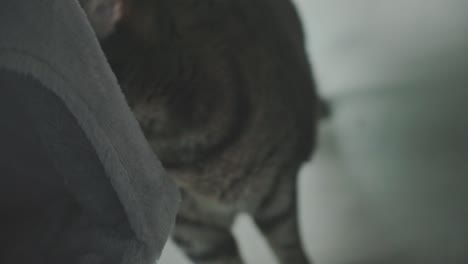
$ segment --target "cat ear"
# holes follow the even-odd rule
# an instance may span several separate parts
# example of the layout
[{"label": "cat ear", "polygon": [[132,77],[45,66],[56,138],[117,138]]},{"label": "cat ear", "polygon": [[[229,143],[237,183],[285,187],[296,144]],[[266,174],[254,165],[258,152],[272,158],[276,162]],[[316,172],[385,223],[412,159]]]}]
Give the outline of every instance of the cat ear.
[{"label": "cat ear", "polygon": [[122,4],[122,0],[79,0],[79,1],[85,12],[88,17],[90,23],[99,39],[102,39],[109,35],[114,29],[117,23],[118,23],[122,16],[123,9]]}]

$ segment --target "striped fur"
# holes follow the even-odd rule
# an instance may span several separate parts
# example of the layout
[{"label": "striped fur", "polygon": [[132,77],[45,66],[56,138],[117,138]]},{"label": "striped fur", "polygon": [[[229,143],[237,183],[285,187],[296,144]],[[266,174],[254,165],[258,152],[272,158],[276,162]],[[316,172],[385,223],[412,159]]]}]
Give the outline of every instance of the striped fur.
[{"label": "striped fur", "polygon": [[183,201],[173,236],[174,240],[195,264],[243,264],[230,228],[238,212],[246,212],[252,215],[282,264],[309,264],[301,245],[297,219],[297,173],[302,163],[308,159],[313,149],[316,123],[320,116],[318,103],[305,50],[302,29],[293,4],[287,0],[122,0],[121,19],[107,38],[102,39],[102,46],[132,109],[152,147],[183,191]]}]

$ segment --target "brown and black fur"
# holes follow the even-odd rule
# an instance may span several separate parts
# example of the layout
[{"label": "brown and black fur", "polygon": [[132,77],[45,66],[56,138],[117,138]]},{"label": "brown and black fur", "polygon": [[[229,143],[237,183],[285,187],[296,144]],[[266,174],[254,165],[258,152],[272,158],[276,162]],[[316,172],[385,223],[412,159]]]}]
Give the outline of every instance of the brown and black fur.
[{"label": "brown and black fur", "polygon": [[174,240],[194,263],[231,264],[243,263],[230,230],[235,216],[241,211],[251,214],[273,249],[282,264],[310,264],[301,245],[297,219],[297,177],[299,168],[310,156],[313,150],[319,105],[305,51],[303,32],[296,12],[290,0],[125,0],[83,0],[85,9],[90,17],[102,14],[89,9],[89,2],[106,1],[108,6],[122,5],[111,10],[121,13],[110,16],[120,18],[114,27],[102,27],[109,30],[99,32],[103,49],[130,105],[148,140],[165,167],[182,189],[183,200],[173,236]]}]

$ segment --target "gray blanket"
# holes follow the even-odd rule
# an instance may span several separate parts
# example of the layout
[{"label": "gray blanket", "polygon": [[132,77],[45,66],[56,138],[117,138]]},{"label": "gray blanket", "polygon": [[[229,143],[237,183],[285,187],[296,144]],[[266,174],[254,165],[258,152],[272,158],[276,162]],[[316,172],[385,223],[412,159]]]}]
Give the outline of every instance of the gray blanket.
[{"label": "gray blanket", "polygon": [[[148,145],[136,122],[100,49],[97,41],[81,9],[76,0],[4,0],[0,9],[0,70],[5,69],[30,76],[49,89],[62,100],[67,108],[73,115],[86,136],[94,147],[97,155],[103,165],[106,175],[95,176],[85,175],[80,179],[87,183],[74,185],[69,188],[70,193],[80,204],[84,208],[104,214],[110,209],[105,207],[107,199],[111,200],[116,198],[109,190],[115,191],[127,218],[134,237],[128,243],[120,263],[137,264],[150,263],[158,258],[170,232],[178,205],[179,197],[176,187],[167,176]],[[107,176],[108,180],[104,181],[97,178]],[[83,186],[93,186],[93,188],[80,188]],[[79,159],[75,166],[80,166]]]}]

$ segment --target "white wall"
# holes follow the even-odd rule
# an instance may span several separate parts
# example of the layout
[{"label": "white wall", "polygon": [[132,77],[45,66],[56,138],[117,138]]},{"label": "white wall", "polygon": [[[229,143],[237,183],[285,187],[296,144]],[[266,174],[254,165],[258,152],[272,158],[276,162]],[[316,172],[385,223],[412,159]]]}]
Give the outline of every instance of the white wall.
[{"label": "white wall", "polygon": [[304,232],[309,250],[319,264],[380,263],[416,264],[421,263],[468,263],[468,193],[465,188],[468,184],[468,166],[465,161],[468,156],[468,106],[463,98],[468,98],[468,76],[466,72],[468,59],[466,30],[468,26],[468,2],[455,0],[395,0],[391,1],[367,0],[296,0],[304,6],[303,13],[309,35],[309,48],[321,93],[332,102],[333,116],[322,128],[320,148],[310,169],[302,176],[307,192],[301,197],[306,202]]}]

